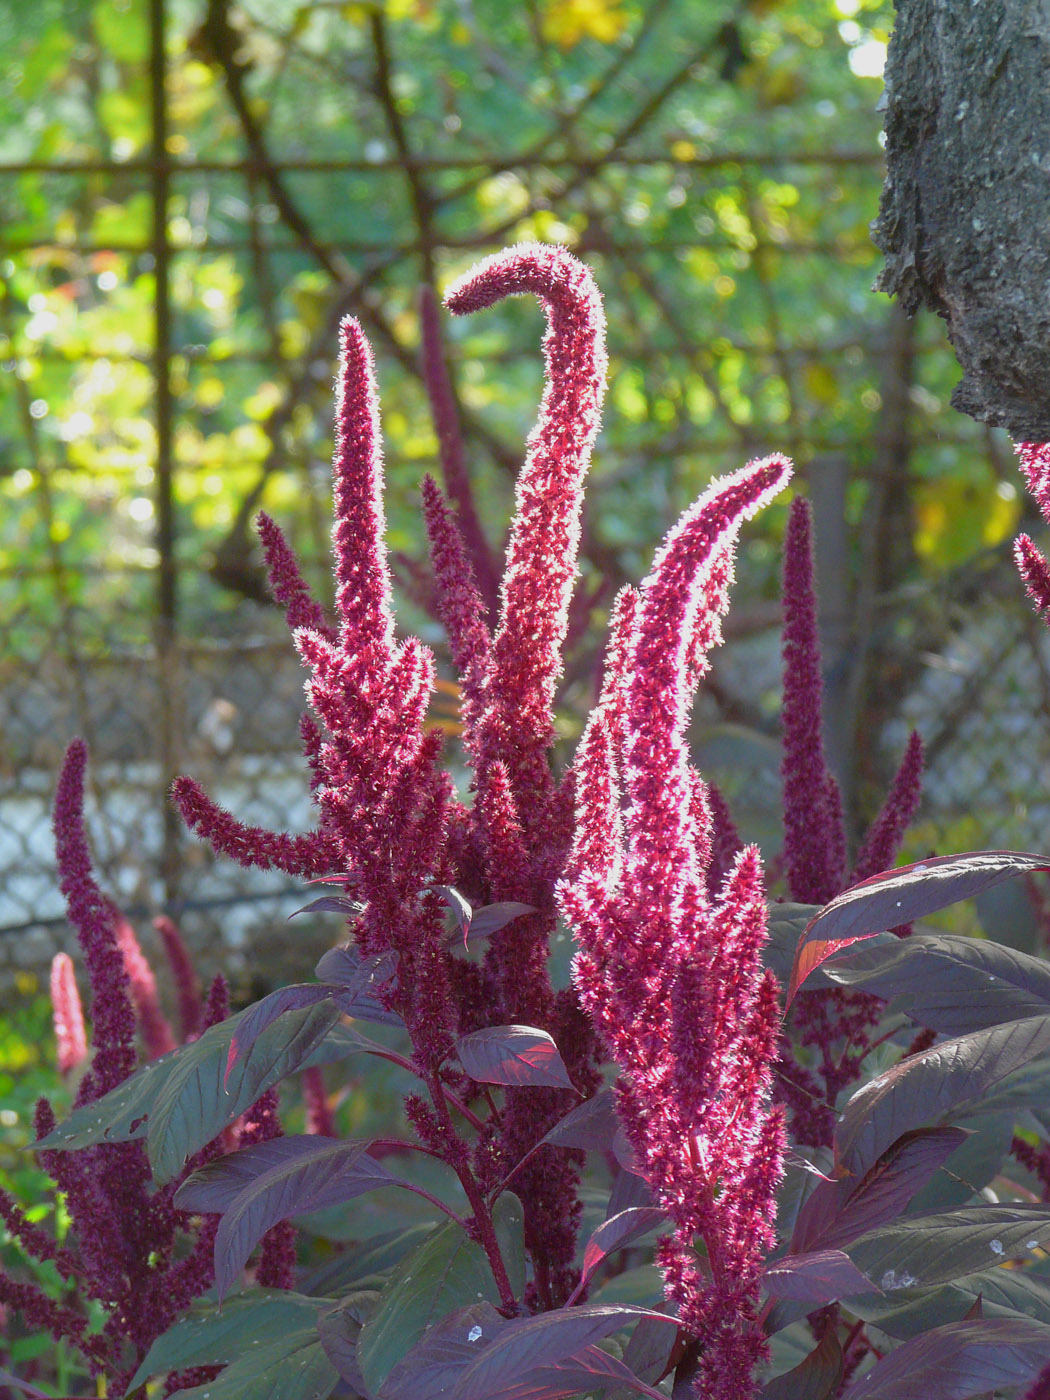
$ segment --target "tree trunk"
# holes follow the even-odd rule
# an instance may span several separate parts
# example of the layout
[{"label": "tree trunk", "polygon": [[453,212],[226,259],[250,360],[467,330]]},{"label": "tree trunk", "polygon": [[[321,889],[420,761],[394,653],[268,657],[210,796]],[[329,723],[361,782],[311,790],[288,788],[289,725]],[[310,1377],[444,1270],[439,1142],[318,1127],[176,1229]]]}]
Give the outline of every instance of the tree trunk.
[{"label": "tree trunk", "polygon": [[886,69],[886,144],[888,173],[872,235],[887,259],[875,289],[897,295],[909,314],[924,304],[943,316],[964,375],[952,394],[952,405],[976,419],[1005,428],[1016,441],[1050,441],[1050,0],[896,0],[897,18]]}]

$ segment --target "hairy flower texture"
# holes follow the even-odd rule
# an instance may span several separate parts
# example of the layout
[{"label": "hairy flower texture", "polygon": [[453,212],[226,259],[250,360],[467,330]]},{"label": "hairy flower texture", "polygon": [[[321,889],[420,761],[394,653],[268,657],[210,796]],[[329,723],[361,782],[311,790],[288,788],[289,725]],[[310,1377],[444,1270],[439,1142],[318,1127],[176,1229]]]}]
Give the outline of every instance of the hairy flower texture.
[{"label": "hairy flower texture", "polygon": [[153,920],[154,929],[160,937],[171,973],[178,1004],[180,1040],[184,1043],[190,1040],[197,1032],[202,1010],[202,1003],[199,981],[191,958],[177,926],[169,916],[161,915]]},{"label": "hairy flower texture", "polygon": [[457,525],[489,620],[495,620],[499,602],[499,580],[497,571],[478,518],[466,463],[456,404],[443,352],[438,303],[432,288],[425,283],[420,292],[421,347],[423,375],[438,441],[446,491],[455,508]]},{"label": "hairy flower texture", "polygon": [[64,951],[54,955],[50,971],[50,994],[57,1047],[58,1070],[65,1077],[87,1058],[87,1042],[82,1010],[72,959]]},{"label": "hairy flower texture", "polygon": [[548,818],[553,786],[547,755],[554,738],[552,705],[566,631],[579,543],[583,480],[598,430],[607,369],[604,311],[589,270],[561,248],[521,244],[481,262],[449,290],[445,302],[458,315],[487,307],[509,295],[532,294],[541,300],[549,321],[544,343],[546,374],[543,398],[519,479],[502,589],[499,624],[495,635],[483,731],[476,745],[484,783],[486,765],[500,758],[507,766],[521,818],[529,835],[540,835]]},{"label": "hairy flower texture", "polygon": [[299,569],[298,564],[281,530],[265,512],[259,512],[257,527],[263,548],[271,590],[275,601],[284,609],[290,628],[307,627],[328,637],[332,636],[321,605],[312,597]]},{"label": "hairy flower texture", "polygon": [[846,877],[845,844],[838,789],[826,766],[822,734],[822,678],[814,580],[811,510],[806,499],[797,496],[791,505],[784,543],[783,600],[783,696],[781,718],[783,745],[784,858],[791,897],[800,903],[824,904],[841,891]]},{"label": "hairy flower texture", "polygon": [[1045,520],[1050,524],[1050,443],[1025,442],[1016,446],[1021,468],[1029,490],[1038,504]]},{"label": "hairy flower texture", "polygon": [[177,1046],[170,1026],[161,1008],[153,971],[143,953],[133,928],[119,913],[115,913],[116,935],[127,975],[132,999],[148,1057],[152,1059],[168,1053]]},{"label": "hairy flower texture", "polygon": [[[756,849],[741,850],[714,902],[707,891],[710,858],[709,805],[688,759],[684,737],[689,705],[725,603],[738,527],[782,488],[791,470],[785,459],[773,456],[713,484],[670,533],[642,587],[624,667],[622,715],[617,712],[618,685],[610,685],[589,720],[575,765],[578,832],[558,894],[562,912],[578,941],[573,977],[582,1003],[623,1072],[618,1087],[620,1115],[652,1189],[673,1220],[674,1234],[659,1247],[666,1290],[687,1329],[705,1340],[694,1393],[705,1400],[745,1400],[754,1394],[753,1369],[766,1350],[756,1316],[760,1265],[770,1246],[784,1141],[782,1113],[768,1103],[779,1025],[778,987],[760,960],[766,933],[764,883]],[[697,1235],[704,1240],[709,1268],[701,1269],[692,1243]],[[619,671],[615,640],[606,674]]]},{"label": "hairy flower texture", "polygon": [[1040,613],[1050,613],[1050,563],[1027,534],[1021,534],[1015,542],[1014,551],[1015,561],[1025,587],[1026,591]]}]

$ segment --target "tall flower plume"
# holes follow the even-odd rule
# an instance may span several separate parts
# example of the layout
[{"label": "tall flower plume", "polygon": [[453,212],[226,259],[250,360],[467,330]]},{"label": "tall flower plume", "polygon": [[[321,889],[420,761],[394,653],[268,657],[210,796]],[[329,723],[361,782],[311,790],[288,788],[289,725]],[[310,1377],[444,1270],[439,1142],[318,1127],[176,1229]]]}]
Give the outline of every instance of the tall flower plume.
[{"label": "tall flower plume", "polygon": [[[617,638],[610,649],[605,692],[589,720],[576,762],[577,831],[565,878],[559,888],[560,907],[579,944],[573,974],[582,1001],[622,1071],[618,1092],[620,1115],[654,1194],[670,1215],[675,1231],[659,1247],[666,1291],[687,1330],[704,1340],[693,1393],[704,1400],[743,1400],[754,1394],[753,1371],[766,1349],[756,1314],[759,1268],[773,1241],[770,1222],[783,1152],[783,1113],[769,1104],[771,1070],[779,1027],[778,987],[760,960],[766,933],[762,869],[754,847],[741,851],[713,903],[707,894],[711,824],[702,784],[690,766],[684,736],[689,704],[727,599],[732,547],[741,524],[779,491],[791,473],[786,459],[772,456],[714,484],[672,530],[641,589],[628,644]],[[704,1240],[708,1263],[705,1272],[692,1247],[696,1235]]]}]

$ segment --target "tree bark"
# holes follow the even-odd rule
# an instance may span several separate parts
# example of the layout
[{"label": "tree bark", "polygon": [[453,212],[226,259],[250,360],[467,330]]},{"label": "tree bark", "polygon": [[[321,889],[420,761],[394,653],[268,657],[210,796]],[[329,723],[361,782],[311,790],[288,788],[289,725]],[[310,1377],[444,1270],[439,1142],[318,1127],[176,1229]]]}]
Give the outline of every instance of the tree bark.
[{"label": "tree bark", "polygon": [[1016,441],[1050,441],[1050,0],[896,0],[897,16],[886,68],[886,145],[888,173],[872,235],[887,260],[875,288],[898,296],[909,315],[924,304],[943,317],[964,376],[952,394],[952,405],[977,419],[1006,429]]}]

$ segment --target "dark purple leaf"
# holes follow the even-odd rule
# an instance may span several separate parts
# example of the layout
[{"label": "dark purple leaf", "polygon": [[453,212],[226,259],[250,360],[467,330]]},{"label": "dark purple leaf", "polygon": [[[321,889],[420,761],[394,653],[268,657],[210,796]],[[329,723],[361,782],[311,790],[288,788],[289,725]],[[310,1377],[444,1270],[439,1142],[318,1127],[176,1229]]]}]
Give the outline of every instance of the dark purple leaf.
[{"label": "dark purple leaf", "polygon": [[355,1018],[378,1024],[403,1025],[402,1018],[395,1012],[387,1009],[377,995],[375,989],[385,984],[395,975],[398,957],[396,952],[391,951],[363,958],[354,944],[350,943],[328,950],[317,963],[315,973],[322,981],[340,987],[338,1003],[344,1013]]},{"label": "dark purple leaf", "polygon": [[652,1310],[625,1305],[609,1306],[588,1304],[568,1309],[562,1309],[508,1322],[488,1348],[463,1372],[448,1400],[492,1400],[507,1386],[538,1367],[548,1368],[603,1339],[633,1321],[643,1317],[666,1318],[668,1325],[677,1329],[677,1320]]},{"label": "dark purple leaf", "polygon": [[347,917],[355,916],[363,911],[366,906],[358,901],[336,896],[324,896],[298,909],[288,916],[291,919],[301,914],[319,912],[335,912],[340,913]]},{"label": "dark purple leaf", "polygon": [[472,919],[472,907],[463,895],[452,886],[436,885],[431,889],[440,896],[452,911],[460,931],[464,936],[465,941]]},{"label": "dark purple leaf", "polygon": [[939,933],[915,935],[874,949],[869,945],[825,967],[826,975],[839,985],[855,986],[888,1000],[895,998],[893,1009],[940,1033],[955,1036],[1005,1022],[1050,1013],[1050,966],[1045,959],[1033,957],[982,938]]},{"label": "dark purple leaf", "polygon": [[870,935],[925,916],[961,900],[972,897],[1014,876],[1050,869],[1050,858],[1025,853],[992,851],[933,858],[882,873],[857,884],[832,901],[808,924],[796,951],[787,997],[788,1007],[807,976],[840,949]]},{"label": "dark purple leaf", "polygon": [[487,1400],[567,1400],[586,1392],[614,1387],[618,1389],[626,1387],[659,1400],[666,1400],[663,1395],[649,1386],[620,1361],[593,1344],[584,1348],[565,1360],[531,1369],[518,1377],[507,1381],[502,1387],[488,1393]]},{"label": "dark purple leaf", "polygon": [[871,1230],[900,1216],[913,1196],[968,1137],[967,1129],[943,1126],[909,1131],[896,1141],[860,1179],[824,1180],[809,1196],[800,1210],[791,1241],[792,1253],[802,1253],[822,1248],[839,1248]]},{"label": "dark purple leaf", "polygon": [[355,1391],[360,1394],[365,1393],[365,1384],[361,1376],[356,1355],[356,1342],[361,1325],[352,1308],[340,1306],[318,1317],[317,1330],[323,1352],[341,1378],[349,1382]]},{"label": "dark purple leaf", "polygon": [[836,1130],[836,1153],[838,1161],[855,1176],[863,1174],[891,1144],[907,1132],[929,1124],[937,1125],[974,1107],[993,1088],[1014,1071],[1050,1051],[1050,1017],[1043,1016],[1017,1021],[946,1041],[902,1061],[860,1089],[848,1102]]},{"label": "dark purple leaf", "polygon": [[392,1368],[380,1388],[377,1400],[444,1400],[461,1373],[496,1336],[507,1323],[489,1302],[482,1301],[451,1313],[428,1330],[420,1341]]},{"label": "dark purple leaf", "polygon": [[457,1043],[457,1053],[461,1064],[469,1076],[479,1082],[501,1084],[574,1088],[552,1037],[545,1031],[528,1026],[510,1025],[491,1027],[460,1037]]},{"label": "dark purple leaf", "polygon": [[643,1318],[635,1326],[622,1354],[622,1360],[633,1374],[653,1385],[666,1374],[672,1351],[677,1341],[677,1333],[672,1333],[663,1319]]},{"label": "dark purple leaf", "polygon": [[1000,1387],[1027,1385],[1038,1375],[1050,1357],[1050,1328],[1026,1320],[997,1318],[978,1321],[960,1321],[935,1328],[907,1342],[877,1362],[874,1368],[850,1386],[842,1400],[967,1400]]},{"label": "dark purple leaf", "polygon": [[611,1088],[604,1088],[565,1115],[541,1140],[546,1144],[590,1150],[611,1150],[613,1142],[620,1129],[620,1123],[616,1112],[614,1093]]},{"label": "dark purple leaf", "polygon": [[[309,1135],[286,1137],[251,1146],[227,1158],[220,1158],[194,1173],[176,1194],[176,1203],[182,1209],[224,1210],[215,1240],[216,1287],[220,1298],[239,1274],[256,1244],[274,1224],[290,1217],[342,1203],[384,1186],[411,1187],[367,1154],[368,1142],[334,1140]],[[241,1185],[230,1200],[232,1183]]]},{"label": "dark purple leaf", "polygon": [[627,1209],[654,1206],[654,1198],[646,1179],[635,1172],[624,1168],[619,1168],[616,1174],[606,1208],[607,1212],[607,1220]]},{"label": "dark purple leaf", "polygon": [[466,935],[468,941],[491,936],[518,917],[537,912],[535,906],[517,902],[509,901],[483,906],[474,911]]},{"label": "dark purple leaf", "polygon": [[879,1291],[846,1254],[834,1249],[825,1249],[802,1254],[782,1257],[768,1264],[763,1271],[761,1283],[769,1296],[819,1305],[829,1303],[848,1296]]},{"label": "dark purple leaf", "polygon": [[819,1344],[799,1365],[767,1382],[760,1393],[759,1400],[830,1400],[837,1394],[843,1373],[843,1356],[837,1335],[833,1329],[827,1332]]},{"label": "dark purple leaf", "polygon": [[666,1212],[656,1206],[643,1206],[624,1210],[608,1219],[597,1227],[585,1246],[581,1285],[585,1285],[603,1260],[612,1253],[653,1230],[668,1223]]},{"label": "dark purple leaf", "polygon": [[286,1012],[316,1005],[332,997],[339,989],[333,986],[318,984],[297,984],[278,989],[250,1007],[233,1034],[228,1051],[224,1077],[224,1089],[228,1086],[230,1075],[235,1065],[247,1055],[262,1032]]}]

